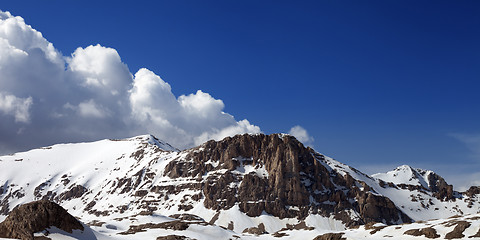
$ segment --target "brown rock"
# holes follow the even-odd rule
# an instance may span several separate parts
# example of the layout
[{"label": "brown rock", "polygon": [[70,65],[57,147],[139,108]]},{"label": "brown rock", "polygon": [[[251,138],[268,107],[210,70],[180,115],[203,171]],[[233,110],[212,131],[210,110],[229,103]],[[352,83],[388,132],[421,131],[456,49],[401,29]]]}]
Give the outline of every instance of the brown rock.
[{"label": "brown rock", "polygon": [[243,232],[243,233],[247,233],[257,235],[267,234],[268,232],[265,231],[265,227],[263,223],[261,223],[257,226],[259,227],[253,227],[244,229]]},{"label": "brown rock", "polygon": [[445,239],[457,239],[465,237],[465,236],[463,233],[467,227],[468,228],[471,224],[471,223],[464,221],[459,221],[457,222],[456,223],[456,227],[450,232],[445,235]]},{"label": "brown rock", "polygon": [[187,236],[173,235],[168,235],[166,236],[160,236],[155,239],[158,240],[195,240],[197,239],[186,237]]},{"label": "brown rock", "polygon": [[[383,219],[390,219],[394,221],[402,220],[404,222],[409,222],[412,220],[402,212],[398,210],[393,202],[389,199],[383,196],[379,196],[374,194],[370,192],[364,193],[362,192],[357,196],[360,214],[362,218],[366,223],[371,222],[383,222]],[[403,219],[399,219],[399,212],[400,216]]]},{"label": "brown rock", "polygon": [[434,173],[430,174],[429,174],[427,178],[428,178],[430,189],[434,194],[433,195],[439,199],[441,200],[445,200],[446,201],[455,199],[453,195],[454,191],[453,190],[453,186],[448,184],[447,183],[443,178],[438,175]]},{"label": "brown rock", "polygon": [[119,233],[120,234],[125,235],[134,234],[138,232],[145,232],[145,229],[158,229],[158,228],[175,230],[180,231],[186,230],[189,226],[190,223],[185,222],[180,220],[176,220],[174,221],[158,223],[158,224],[153,223],[149,223],[138,225],[131,225],[127,231]]},{"label": "brown rock", "polygon": [[56,200],[56,201],[61,202],[61,201],[70,200],[74,198],[79,198],[83,196],[83,194],[87,192],[89,190],[87,189],[81,185],[76,185],[72,187],[71,188],[71,189],[67,191],[60,194]]},{"label": "brown rock", "polygon": [[58,204],[45,200],[41,200],[18,206],[12,210],[4,222],[0,223],[0,237],[9,238],[33,239],[33,233],[42,231],[52,226],[56,227],[70,233],[75,229],[84,230],[83,225]]},{"label": "brown rock", "polygon": [[[333,216],[350,226],[362,224],[373,221],[391,224],[399,222],[411,222],[410,218],[397,209],[388,198],[371,194],[369,186],[356,180],[348,174],[343,176],[325,167],[322,163],[324,156],[305,146],[292,136],[276,134],[268,135],[259,134],[255,135],[245,134],[226,138],[220,141],[209,141],[199,147],[192,149],[185,159],[180,159],[170,162],[165,169],[164,174],[172,178],[183,177],[197,178],[201,185],[200,189],[203,194],[205,207],[215,210],[223,210],[228,209],[238,204],[241,211],[252,217],[259,216],[264,212],[280,218],[297,218],[301,220],[311,214],[320,214],[328,217]],[[265,169],[265,174],[254,172],[247,174],[237,173],[247,167],[257,169]],[[352,220],[349,214],[352,210],[360,214],[361,220]],[[202,178],[207,172],[211,172],[206,179]],[[362,191],[356,186],[363,185]],[[222,173],[212,171],[222,170]]]},{"label": "brown rock", "polygon": [[438,235],[436,230],[431,227],[427,227],[429,228],[425,228],[421,229],[422,232],[425,237],[435,239],[433,238],[438,238],[441,236],[439,235]]},{"label": "brown rock", "polygon": [[234,222],[232,221],[230,221],[227,227],[227,229],[233,231],[234,229]]},{"label": "brown rock", "polygon": [[314,238],[313,240],[345,240],[347,239],[343,237],[344,233],[325,233],[327,234],[320,235]]},{"label": "brown rock", "polygon": [[480,194],[480,186],[471,186],[465,193],[467,196],[472,197],[475,195]]},{"label": "brown rock", "polygon": [[422,235],[422,232],[418,229],[411,229],[404,232],[405,235],[420,236]]},{"label": "brown rock", "polygon": [[409,235],[416,236],[420,236],[424,235],[425,237],[435,239],[433,238],[438,238],[441,236],[437,234],[436,230],[431,227],[427,227],[429,228],[417,229],[411,229],[404,232],[404,234]]},{"label": "brown rock", "polygon": [[179,220],[190,221],[197,221],[204,222],[206,221],[202,218],[198,216],[193,214],[183,213],[181,214],[174,214],[169,216],[170,218],[174,218]]}]

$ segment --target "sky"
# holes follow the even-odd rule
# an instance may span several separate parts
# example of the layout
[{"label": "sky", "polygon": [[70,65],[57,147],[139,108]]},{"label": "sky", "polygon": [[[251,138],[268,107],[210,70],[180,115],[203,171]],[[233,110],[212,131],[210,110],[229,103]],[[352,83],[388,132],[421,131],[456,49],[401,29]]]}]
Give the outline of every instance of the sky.
[{"label": "sky", "polygon": [[480,185],[480,27],[480,1],[142,1],[34,1],[27,1],[6,1],[0,5],[0,153],[5,154],[57,143],[87,141],[109,138],[121,138],[150,133],[180,148],[191,147],[209,139],[218,139],[237,133],[290,133],[316,150],[367,173],[383,172],[404,164],[436,171],[459,189],[473,184]]}]

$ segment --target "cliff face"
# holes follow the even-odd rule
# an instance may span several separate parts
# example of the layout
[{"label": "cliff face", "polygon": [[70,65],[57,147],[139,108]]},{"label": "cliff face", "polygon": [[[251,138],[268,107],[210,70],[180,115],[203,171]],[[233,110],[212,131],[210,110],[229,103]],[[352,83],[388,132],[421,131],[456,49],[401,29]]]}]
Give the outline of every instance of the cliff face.
[{"label": "cliff face", "polygon": [[348,175],[342,176],[322,163],[323,156],[315,153],[312,149],[306,147],[292,136],[275,134],[271,135],[252,135],[246,134],[224,139],[218,142],[210,141],[194,150],[184,159],[170,162],[165,169],[165,174],[173,178],[182,177],[201,178],[207,176],[201,185],[206,207],[215,210],[232,208],[234,204],[239,204],[240,210],[251,216],[259,216],[263,211],[281,218],[304,218],[310,213],[328,216],[332,215],[349,225],[356,225],[373,221],[391,223],[412,221],[405,215],[386,197],[374,195],[368,190],[358,188],[363,185]]},{"label": "cliff face", "polygon": [[45,200],[41,200],[18,206],[12,210],[6,219],[0,225],[0,237],[5,238],[19,238],[23,240],[28,239],[34,239],[33,234],[44,230],[50,227],[54,226],[67,232],[72,233],[73,229],[84,230],[84,228],[81,223],[60,206],[58,204]]}]

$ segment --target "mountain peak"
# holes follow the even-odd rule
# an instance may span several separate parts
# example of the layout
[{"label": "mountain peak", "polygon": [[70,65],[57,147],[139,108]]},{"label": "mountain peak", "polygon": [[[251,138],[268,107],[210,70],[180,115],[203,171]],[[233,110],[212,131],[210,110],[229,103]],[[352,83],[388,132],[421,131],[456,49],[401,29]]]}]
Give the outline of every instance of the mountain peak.
[{"label": "mountain peak", "polygon": [[[245,231],[274,233],[283,229],[292,230],[317,228],[340,231],[347,227],[369,223],[397,224],[420,220],[449,217],[457,214],[476,213],[480,207],[478,202],[479,192],[475,187],[463,195],[454,195],[452,187],[434,172],[404,165],[384,174],[371,177],[354,168],[327,157],[305,146],[293,136],[286,134],[244,134],[225,138],[219,141],[211,140],[197,147],[179,151],[152,135],[148,134],[120,140],[104,140],[87,143],[62,144],[7,156],[0,156],[0,168],[9,170],[0,172],[0,221],[19,204],[42,199],[56,202],[82,221],[103,232],[111,232],[115,235],[134,234],[145,228],[168,227],[177,222],[182,229],[191,223],[175,221],[163,224],[167,216],[186,217],[182,221],[193,219],[199,224],[207,223],[227,228],[239,234]],[[97,226],[100,222],[106,222],[101,226]]]},{"label": "mountain peak", "polygon": [[426,170],[418,168],[413,168],[408,165],[401,165],[393,170],[386,173],[381,173],[373,174],[372,177],[388,182],[403,186],[411,186],[424,189],[432,192],[437,198],[444,199],[453,199],[453,186],[448,184],[443,178],[434,172],[430,170]]},{"label": "mountain peak", "polygon": [[429,188],[428,179],[427,180],[428,174],[432,171],[427,171],[420,169],[415,169],[408,165],[402,165],[397,167],[393,170],[389,171],[386,173],[379,173],[371,175],[376,178],[380,179],[386,182],[391,182],[397,184],[405,184],[410,185],[421,186],[425,188]]},{"label": "mountain peak", "polygon": [[[269,135],[259,134],[244,134],[226,138],[220,141],[211,140],[199,147],[192,149],[185,158],[172,161],[165,166],[165,175],[173,179],[201,179],[205,184],[202,191],[205,197],[204,206],[217,211],[230,209],[238,204],[239,210],[251,217],[258,217],[264,213],[281,218],[292,218],[305,219],[310,213],[319,214],[326,217],[334,216],[348,225],[356,225],[367,222],[378,221],[387,223],[406,222],[411,221],[408,217],[401,213],[389,199],[382,196],[377,196],[368,190],[362,191],[350,176],[343,176],[332,171],[325,166],[323,156],[306,147],[293,136],[284,134],[273,134]],[[356,218],[351,217],[352,211],[356,214]]]},{"label": "mountain peak", "polygon": [[146,143],[153,145],[155,145],[161,149],[167,151],[177,152],[180,151],[180,150],[174,147],[168,143],[159,139],[153,135],[151,134],[144,134],[146,135],[141,135],[125,139],[125,140],[130,141],[138,141]]}]

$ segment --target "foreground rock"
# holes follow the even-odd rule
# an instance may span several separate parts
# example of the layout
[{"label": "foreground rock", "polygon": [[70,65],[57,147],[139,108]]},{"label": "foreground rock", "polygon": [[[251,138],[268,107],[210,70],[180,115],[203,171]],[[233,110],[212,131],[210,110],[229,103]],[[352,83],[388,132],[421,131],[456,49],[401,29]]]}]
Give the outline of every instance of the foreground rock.
[{"label": "foreground rock", "polygon": [[60,206],[58,204],[45,200],[41,200],[19,206],[13,209],[5,220],[0,225],[0,237],[5,238],[18,238],[24,240],[34,239],[33,233],[39,232],[53,226],[70,233],[75,229],[82,230],[85,230],[81,223]]}]

